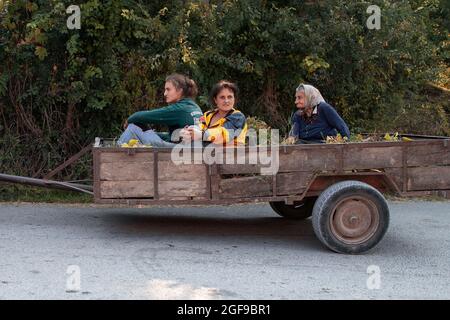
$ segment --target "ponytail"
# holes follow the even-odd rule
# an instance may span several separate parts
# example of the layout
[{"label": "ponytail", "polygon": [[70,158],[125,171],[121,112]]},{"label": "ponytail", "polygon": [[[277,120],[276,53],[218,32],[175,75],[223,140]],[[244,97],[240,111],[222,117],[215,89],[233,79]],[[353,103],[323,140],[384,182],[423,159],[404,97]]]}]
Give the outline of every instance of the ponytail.
[{"label": "ponytail", "polygon": [[198,89],[197,85],[194,80],[191,79],[187,76],[180,74],[175,73],[166,77],[166,82],[169,81],[178,89],[181,89],[184,98],[190,98],[195,99],[198,93]]}]

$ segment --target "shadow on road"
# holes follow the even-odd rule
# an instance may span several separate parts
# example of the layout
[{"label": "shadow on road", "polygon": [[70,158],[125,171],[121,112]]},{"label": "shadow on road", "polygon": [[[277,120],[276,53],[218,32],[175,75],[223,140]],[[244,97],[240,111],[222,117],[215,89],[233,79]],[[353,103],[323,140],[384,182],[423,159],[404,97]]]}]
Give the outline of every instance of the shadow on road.
[{"label": "shadow on road", "polygon": [[323,247],[315,237],[310,219],[300,221],[290,220],[276,216],[272,217],[266,217],[250,216],[244,216],[245,212],[240,216],[228,216],[222,212],[219,217],[212,215],[206,215],[203,209],[200,216],[198,210],[190,215],[188,210],[195,211],[195,209],[186,209],[182,212],[178,210],[173,211],[168,210],[164,213],[156,211],[151,213],[121,212],[104,212],[101,216],[102,223],[108,225],[107,230],[120,237],[147,237],[162,236],[173,239],[187,237],[206,238],[213,242],[215,238],[229,237],[236,239],[244,237],[253,244],[275,240],[296,245],[300,243],[307,243],[315,249]]}]

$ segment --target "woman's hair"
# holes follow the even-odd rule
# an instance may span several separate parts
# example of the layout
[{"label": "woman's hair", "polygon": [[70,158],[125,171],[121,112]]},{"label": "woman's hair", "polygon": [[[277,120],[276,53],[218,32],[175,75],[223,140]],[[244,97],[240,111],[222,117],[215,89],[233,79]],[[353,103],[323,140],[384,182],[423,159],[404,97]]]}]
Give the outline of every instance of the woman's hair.
[{"label": "woman's hair", "polygon": [[172,74],[166,77],[166,82],[170,81],[175,87],[177,89],[181,89],[183,97],[187,98],[191,98],[193,99],[197,96],[198,92],[198,88],[197,85],[194,80],[191,79],[187,76],[181,74],[175,73]]},{"label": "woman's hair", "polygon": [[232,91],[234,95],[235,100],[235,104],[236,103],[238,99],[238,95],[239,91],[237,86],[236,84],[229,81],[223,80],[220,81],[214,85],[210,92],[209,101],[212,105],[216,105],[215,104],[214,100],[220,92],[224,89],[228,89]]}]

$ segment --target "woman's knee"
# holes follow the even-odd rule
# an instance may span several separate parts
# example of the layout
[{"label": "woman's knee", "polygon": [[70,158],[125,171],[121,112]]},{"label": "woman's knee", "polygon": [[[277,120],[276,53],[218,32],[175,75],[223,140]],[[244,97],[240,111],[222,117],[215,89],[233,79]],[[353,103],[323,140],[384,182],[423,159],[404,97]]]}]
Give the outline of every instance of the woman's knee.
[{"label": "woman's knee", "polygon": [[131,124],[128,124],[127,128],[130,132],[137,133],[143,132],[142,129],[138,126],[134,124],[130,123]]}]

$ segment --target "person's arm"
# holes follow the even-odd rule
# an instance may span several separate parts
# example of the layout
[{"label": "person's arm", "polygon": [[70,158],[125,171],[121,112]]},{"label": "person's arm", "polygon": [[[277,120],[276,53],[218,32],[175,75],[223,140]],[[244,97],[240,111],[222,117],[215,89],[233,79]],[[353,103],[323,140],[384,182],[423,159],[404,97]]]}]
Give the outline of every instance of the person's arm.
[{"label": "person's arm", "polygon": [[154,124],[164,124],[170,126],[177,126],[180,109],[180,105],[177,103],[168,106],[152,110],[146,111],[140,111],[135,113],[128,118],[128,123]]},{"label": "person's arm", "polygon": [[245,126],[246,120],[245,116],[240,112],[236,112],[226,117],[226,122],[221,126],[216,127],[208,129],[204,131],[203,140],[212,142],[217,143],[223,143],[223,142],[227,143],[231,141],[236,137],[240,135]]},{"label": "person's arm", "polygon": [[325,117],[329,124],[334,128],[340,133],[342,137],[345,137],[350,138],[350,132],[348,127],[344,120],[342,119],[334,108],[327,104],[322,104],[321,107],[322,112],[324,112]]}]

